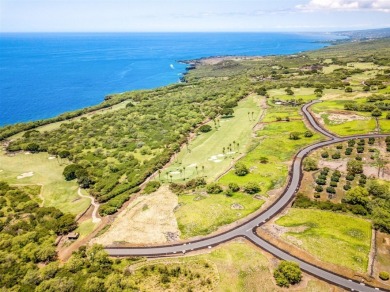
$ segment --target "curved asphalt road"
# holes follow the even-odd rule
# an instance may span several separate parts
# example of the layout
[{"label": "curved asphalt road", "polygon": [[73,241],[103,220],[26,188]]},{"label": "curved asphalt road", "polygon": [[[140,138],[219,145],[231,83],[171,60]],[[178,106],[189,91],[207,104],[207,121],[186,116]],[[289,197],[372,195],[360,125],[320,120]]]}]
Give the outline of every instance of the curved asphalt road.
[{"label": "curved asphalt road", "polygon": [[289,182],[282,196],[272,205],[267,209],[255,217],[223,233],[195,241],[188,242],[180,244],[161,246],[135,247],[107,247],[105,248],[110,256],[145,256],[149,257],[166,256],[178,254],[183,254],[195,250],[210,248],[237,237],[243,237],[279,258],[284,260],[295,261],[300,265],[301,269],[315,276],[338,286],[356,291],[369,292],[377,291],[380,289],[367,286],[362,283],[356,282],[315,266],[291,255],[287,252],[276,247],[264,240],[258,237],[255,232],[257,227],[261,225],[284,209],[291,201],[294,197],[296,192],[299,188],[302,177],[301,167],[303,158],[312,151],[319,148],[336,143],[346,141],[352,138],[384,137],[389,135],[372,134],[352,136],[340,138],[328,132],[319,125],[317,123],[307,109],[311,105],[320,101],[314,101],[302,107],[302,112],[313,128],[330,139],[329,140],[317,143],[300,150],[294,159],[290,174]]}]

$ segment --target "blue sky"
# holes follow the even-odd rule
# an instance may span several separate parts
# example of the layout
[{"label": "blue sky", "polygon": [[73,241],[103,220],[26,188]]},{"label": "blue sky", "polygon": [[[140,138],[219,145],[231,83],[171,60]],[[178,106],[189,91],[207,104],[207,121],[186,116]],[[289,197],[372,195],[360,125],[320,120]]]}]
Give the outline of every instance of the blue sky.
[{"label": "blue sky", "polygon": [[151,31],[155,32],[164,31],[320,31],[353,30],[371,28],[390,27],[390,0],[218,0],[0,0],[0,32],[93,32],[134,32]]}]

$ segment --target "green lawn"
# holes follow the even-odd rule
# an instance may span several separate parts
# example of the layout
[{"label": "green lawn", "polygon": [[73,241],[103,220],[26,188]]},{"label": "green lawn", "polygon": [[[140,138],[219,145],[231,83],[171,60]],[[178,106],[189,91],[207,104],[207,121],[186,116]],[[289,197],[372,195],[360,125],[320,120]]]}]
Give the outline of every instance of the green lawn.
[{"label": "green lawn", "polygon": [[368,256],[370,251],[371,237],[371,223],[366,220],[348,215],[325,211],[304,209],[293,209],[289,210],[288,214],[278,219],[276,224],[287,227],[296,227],[303,226],[308,228],[304,231],[300,232],[286,232],[283,236],[286,240],[290,236],[294,238],[301,243],[299,247],[307,251],[319,259],[328,262],[349,268],[359,272],[366,272],[368,264]]},{"label": "green lawn", "polygon": [[[29,154],[19,153],[14,156],[10,157],[1,152],[0,155],[0,179],[11,184],[34,184],[43,185],[42,194],[44,202],[44,206],[53,206],[64,212],[68,212],[73,214],[77,214],[83,211],[89,206],[90,200],[84,198],[80,198],[77,194],[77,183],[74,181],[69,182],[64,180],[62,173],[65,166],[64,162],[60,165],[57,159],[48,159],[49,155],[45,153]],[[32,176],[19,179],[16,177],[27,172],[33,172]]]},{"label": "green lawn", "polygon": [[[232,160],[244,152],[251,139],[252,131],[253,126],[257,123],[261,110],[259,106],[259,101],[260,97],[253,95],[239,102],[238,107],[234,108],[234,117],[220,119],[220,127],[216,130],[213,122],[208,123],[214,129],[207,133],[202,133],[192,141],[189,146],[184,148],[178,155],[174,164],[164,171],[160,179],[170,180],[169,175],[172,175],[172,181],[179,181],[184,179],[184,173],[187,180],[199,176],[205,176],[208,181],[213,180],[231,166]],[[232,150],[228,150],[229,144],[231,144]],[[233,142],[240,144],[238,147]],[[223,153],[223,147],[225,147],[225,153]],[[248,112],[250,112],[250,116],[248,118]],[[254,113],[252,119],[252,111]]]},{"label": "green lawn", "polygon": [[[390,120],[388,119],[381,118],[380,120],[379,118],[380,130],[381,128],[381,133],[390,133]],[[382,115],[385,116],[385,115],[386,114]]]},{"label": "green lawn", "polygon": [[78,232],[80,234],[80,238],[82,238],[90,234],[97,226],[98,225],[94,223],[93,224],[92,219],[89,219],[85,221],[81,223],[80,223],[78,227],[74,232]]},{"label": "green lawn", "polygon": [[[239,193],[235,193],[231,198],[223,194],[205,195],[179,195],[179,207],[175,213],[181,233],[181,238],[188,238],[199,235],[205,235],[217,230],[217,227],[231,223],[252,213],[261,207],[264,202],[263,200],[256,199],[251,195]],[[245,209],[232,209],[232,205],[236,203],[241,205]]]},{"label": "green lawn", "polygon": [[[267,124],[264,128],[257,133],[259,138],[257,146],[247,155],[241,160],[251,171],[245,176],[236,176],[233,170],[229,172],[218,181],[226,186],[231,182],[235,182],[242,186],[249,182],[258,182],[262,189],[261,193],[265,194],[270,190],[282,187],[288,175],[288,163],[299,149],[321,139],[320,135],[316,133],[310,138],[303,137],[303,133],[308,130],[302,121],[292,121],[288,122],[276,122]],[[299,108],[278,107],[268,111],[265,120],[270,120],[276,113],[282,113],[286,111],[295,110],[295,115]],[[293,140],[289,139],[290,132],[297,132],[302,133],[300,140]],[[264,164],[260,162],[260,157],[266,157],[269,162]]]},{"label": "green lawn", "polygon": [[[351,101],[350,100],[346,100],[330,100],[324,101],[320,103],[314,104],[311,108],[315,113],[320,114],[325,124],[325,126],[329,131],[341,136],[353,135],[374,132],[376,128],[376,123],[375,119],[371,117],[371,113],[367,112],[362,112],[344,111],[344,104]],[[347,121],[343,122],[335,121],[329,119],[329,115],[333,113],[337,113],[337,111],[341,111],[341,112],[362,117],[363,119],[359,120]],[[361,103],[365,103],[365,98],[354,99],[354,102]],[[385,130],[387,126],[386,123],[382,123]]]},{"label": "green lawn", "polygon": [[[282,187],[284,184],[288,174],[288,163],[292,158],[298,149],[321,139],[321,136],[315,133],[313,137],[307,138],[303,137],[303,134],[307,129],[301,119],[289,122],[278,122],[266,124],[264,129],[257,132],[257,138],[253,139],[250,147],[250,151],[241,161],[245,163],[251,170],[249,174],[243,177],[237,177],[232,169],[218,181],[222,184],[226,186],[231,182],[235,182],[242,186],[249,182],[256,182],[260,184],[262,194],[267,196],[267,191]],[[230,198],[222,194],[206,196],[204,195],[183,195],[179,196],[179,207],[176,213],[179,227],[182,233],[182,238],[187,238],[195,236],[208,234],[214,231],[220,226],[228,224],[237,220],[259,209],[264,202],[253,198],[249,195],[237,193]],[[271,119],[276,114],[290,113],[289,116],[293,116],[300,117],[298,107],[292,107],[276,106],[268,109],[266,114],[265,119]],[[295,131],[302,133],[300,140],[289,140],[289,133]],[[230,208],[236,202],[245,208],[242,210],[234,210]],[[269,161],[265,164],[260,163],[260,157],[267,157]]]}]

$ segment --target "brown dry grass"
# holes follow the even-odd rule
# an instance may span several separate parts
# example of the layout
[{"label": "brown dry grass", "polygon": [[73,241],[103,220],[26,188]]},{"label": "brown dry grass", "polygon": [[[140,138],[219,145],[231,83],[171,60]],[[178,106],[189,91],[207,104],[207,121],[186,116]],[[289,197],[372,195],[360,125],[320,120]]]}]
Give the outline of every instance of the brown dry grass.
[{"label": "brown dry grass", "polygon": [[379,278],[379,273],[383,271],[385,271],[390,272],[390,235],[385,233],[377,232],[376,241],[376,255],[374,265],[374,277],[384,284],[387,289],[390,289],[390,281],[381,281]]},{"label": "brown dry grass", "polygon": [[175,216],[173,210],[177,206],[178,202],[177,196],[171,192],[167,186],[162,186],[159,190],[151,194],[139,196],[128,205],[126,209],[121,212],[115,219],[109,230],[100,236],[92,240],[92,243],[97,243],[107,245],[128,243],[135,244],[159,244],[168,242],[167,234],[170,233],[178,235],[179,233]]}]

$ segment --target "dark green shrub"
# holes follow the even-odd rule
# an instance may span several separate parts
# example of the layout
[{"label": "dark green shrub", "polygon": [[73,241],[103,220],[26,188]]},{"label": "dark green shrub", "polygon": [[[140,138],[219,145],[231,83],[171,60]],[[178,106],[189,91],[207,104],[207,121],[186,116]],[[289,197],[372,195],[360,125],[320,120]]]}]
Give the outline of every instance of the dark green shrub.
[{"label": "dark green shrub", "polygon": [[304,134],[304,137],[312,137],[313,135],[314,134],[310,131],[306,131]]},{"label": "dark green shrub", "polygon": [[341,155],[340,156],[340,152],[335,152],[337,153],[332,154],[332,159],[340,159]]},{"label": "dark green shrub", "polygon": [[321,179],[317,179],[316,182],[318,185],[326,185],[326,180]]},{"label": "dark green shrub", "polygon": [[330,194],[335,194],[336,192],[334,188],[335,187],[330,187],[332,186],[326,188],[326,192]]},{"label": "dark green shrub", "polygon": [[206,190],[208,194],[218,194],[222,192],[223,190],[221,186],[219,184],[215,183],[211,183],[206,186]]},{"label": "dark green shrub", "polygon": [[379,273],[379,277],[380,279],[385,281],[389,280],[390,276],[388,272],[383,271]]},{"label": "dark green shrub", "polygon": [[211,126],[206,124],[207,125],[203,125],[199,128],[199,132],[200,131],[204,133],[208,132],[212,130],[212,127]]},{"label": "dark green shrub", "polygon": [[321,155],[322,158],[328,158],[329,156],[328,152],[322,152]]},{"label": "dark green shrub", "polygon": [[249,194],[255,194],[261,191],[261,190],[258,184],[254,182],[250,182],[246,184],[244,188],[244,191]]},{"label": "dark green shrub", "polygon": [[143,193],[148,194],[152,193],[158,190],[158,189],[161,185],[160,182],[156,181],[151,181],[147,183],[143,191]]},{"label": "dark green shrub", "polygon": [[274,277],[278,285],[282,287],[289,287],[289,285],[291,285],[296,284],[300,282],[302,278],[302,273],[300,268],[298,264],[294,262],[286,261],[281,261],[278,267],[274,272]]},{"label": "dark green shrub", "polygon": [[349,184],[347,184],[343,186],[343,189],[346,190],[346,191],[351,189],[351,185]]},{"label": "dark green shrub", "polygon": [[340,177],[338,176],[332,176],[331,179],[332,182],[339,182]]},{"label": "dark green shrub", "polygon": [[71,165],[67,165],[64,169],[63,174],[65,178],[65,180],[69,181],[75,179],[77,177],[75,172],[83,168],[79,165],[75,164],[69,164]]},{"label": "dark green shrub", "polygon": [[249,170],[246,165],[240,162],[238,162],[237,164],[236,162],[235,169],[235,174],[238,176],[244,176],[249,173]]},{"label": "dark green shrub", "polygon": [[238,192],[240,189],[239,185],[235,183],[229,183],[228,187],[231,191],[236,192]]}]

